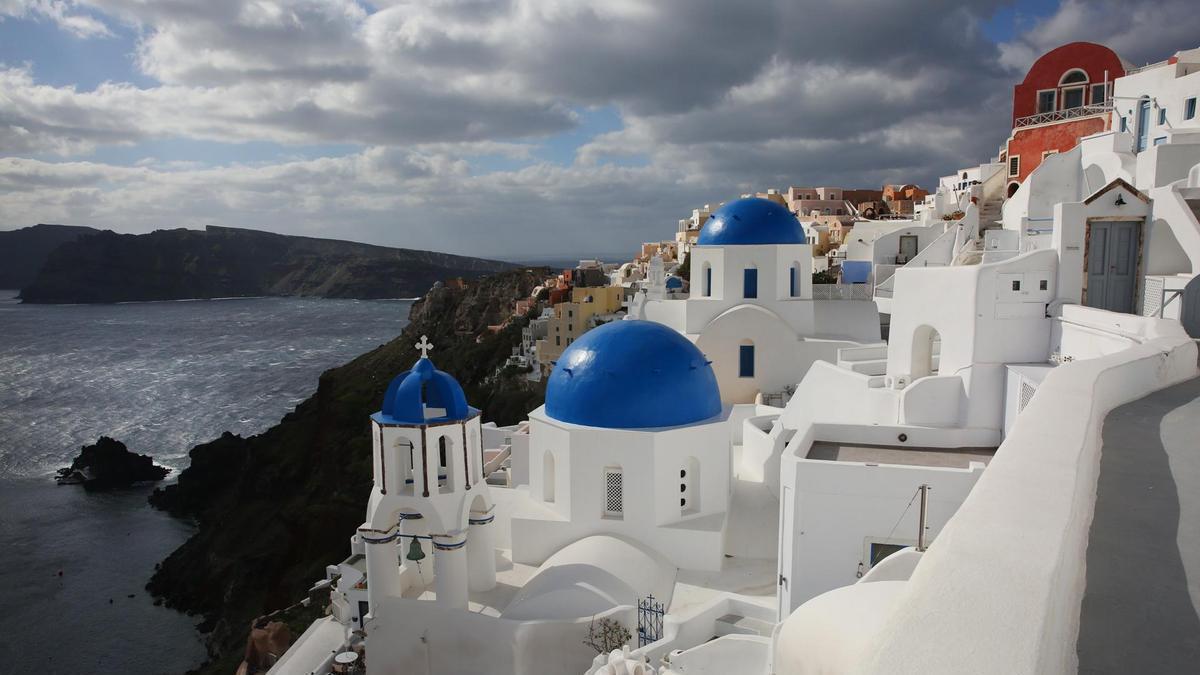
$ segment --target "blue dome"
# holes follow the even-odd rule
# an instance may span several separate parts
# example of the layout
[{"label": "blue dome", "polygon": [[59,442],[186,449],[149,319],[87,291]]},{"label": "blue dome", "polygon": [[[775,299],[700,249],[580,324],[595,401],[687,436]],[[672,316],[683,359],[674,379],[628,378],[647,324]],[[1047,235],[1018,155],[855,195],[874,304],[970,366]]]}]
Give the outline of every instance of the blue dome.
[{"label": "blue dome", "polygon": [[[474,411],[468,405],[463,390],[457,381],[447,373],[436,369],[428,358],[422,357],[411,369],[396,376],[389,385],[385,394],[382,409],[375,416],[378,422],[396,424],[424,424],[463,420],[472,415]],[[427,408],[445,411],[427,418]]]},{"label": "blue dome", "polygon": [[724,246],[730,245],[789,244],[803,244],[807,243],[801,224],[787,208],[774,201],[755,197],[739,199],[726,204],[713,213],[703,226],[696,243],[702,245]]},{"label": "blue dome", "polygon": [[570,423],[597,427],[631,429],[688,425],[717,415],[723,410],[717,382],[710,364],[698,348],[682,335],[660,323],[640,320],[622,320],[605,324],[587,332],[566,349],[555,365],[547,383],[545,411],[550,418]]},{"label": "blue dome", "polygon": [[665,284],[666,288],[671,289],[681,289],[683,286],[683,281],[678,277],[672,276],[667,278]]}]

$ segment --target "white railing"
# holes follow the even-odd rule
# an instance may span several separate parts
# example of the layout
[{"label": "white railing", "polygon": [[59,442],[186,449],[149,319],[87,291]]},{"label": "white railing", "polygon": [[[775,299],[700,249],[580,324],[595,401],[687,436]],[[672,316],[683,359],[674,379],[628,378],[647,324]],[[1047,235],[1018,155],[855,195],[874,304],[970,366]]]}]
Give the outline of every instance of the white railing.
[{"label": "white railing", "polygon": [[872,286],[865,284],[812,284],[813,293],[812,298],[816,300],[872,300]]},{"label": "white railing", "polygon": [[1046,112],[1019,118],[1015,121],[1014,128],[1020,128],[1084,117],[1111,112],[1113,104],[1109,101],[1102,104],[1087,105],[1078,107]]}]

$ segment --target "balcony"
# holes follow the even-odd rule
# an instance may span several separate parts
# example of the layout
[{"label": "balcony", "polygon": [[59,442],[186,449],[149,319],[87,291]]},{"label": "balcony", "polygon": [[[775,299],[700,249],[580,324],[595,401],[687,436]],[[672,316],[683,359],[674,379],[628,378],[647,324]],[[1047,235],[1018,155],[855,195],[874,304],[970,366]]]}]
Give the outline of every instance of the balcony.
[{"label": "balcony", "polygon": [[1104,103],[1088,105],[1065,109],[1046,112],[1019,118],[1014,122],[1014,129],[1023,128],[1109,113],[1113,109],[1111,100]]}]

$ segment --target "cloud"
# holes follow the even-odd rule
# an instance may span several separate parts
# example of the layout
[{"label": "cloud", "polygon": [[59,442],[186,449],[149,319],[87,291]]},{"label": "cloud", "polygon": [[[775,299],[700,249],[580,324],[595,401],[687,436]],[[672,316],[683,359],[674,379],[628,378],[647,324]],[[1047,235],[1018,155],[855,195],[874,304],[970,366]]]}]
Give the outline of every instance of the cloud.
[{"label": "cloud", "polygon": [[104,23],[89,14],[79,12],[77,3],[71,0],[0,0],[0,21],[6,16],[17,18],[43,18],[51,20],[64,30],[80,38],[107,37],[112,34]]},{"label": "cloud", "polygon": [[1189,0],[1064,0],[1056,12],[1034,24],[1032,28],[1014,40],[1002,45],[1003,63],[1011,69],[1023,74],[1038,56],[1060,45],[1075,41],[1095,42],[1110,47],[1120,56],[1137,66],[1165,59],[1177,51],[1200,46],[1200,16],[1196,11],[1195,3]]},{"label": "cloud", "polygon": [[[1008,132],[1011,85],[1037,54],[1070,39],[1106,41],[1129,60],[1158,60],[1200,34],[1195,14],[1183,0],[1160,3],[1066,0],[1057,11],[1002,46],[985,39],[979,26],[1008,0],[928,1],[623,0],[587,3],[561,0],[76,0],[40,5],[134,30],[136,66],[155,86],[107,83],[89,91],[40,83],[25,65],[0,66],[0,154],[16,158],[0,164],[0,223],[14,225],[54,219],[142,232],[157,227],[222,223],[481,254],[612,253],[640,240],[671,236],[675,221],[697,204],[727,199],[747,190],[801,184],[878,185],[886,181],[931,183],[937,176],[992,157]],[[146,156],[134,167],[86,161],[106,146],[146,144],[164,139],[282,144],[281,157],[261,164]],[[615,110],[620,128],[593,132],[584,110]],[[291,159],[286,147],[341,147],[336,157]],[[0,0],[0,15],[29,16],[31,4]],[[566,147],[575,161],[548,162]]]}]

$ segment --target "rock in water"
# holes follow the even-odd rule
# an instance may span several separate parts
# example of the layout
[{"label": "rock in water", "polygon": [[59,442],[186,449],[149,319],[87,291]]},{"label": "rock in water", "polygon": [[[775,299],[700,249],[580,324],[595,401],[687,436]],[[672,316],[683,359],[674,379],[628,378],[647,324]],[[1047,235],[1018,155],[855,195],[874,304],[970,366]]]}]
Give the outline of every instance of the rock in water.
[{"label": "rock in water", "polygon": [[151,456],[133,453],[122,443],[103,435],[95,444],[82,447],[80,454],[71,465],[58,471],[57,479],[60,484],[82,484],[88,489],[103,490],[130,486],[137,483],[160,481],[169,473],[169,469],[155,465]]}]

